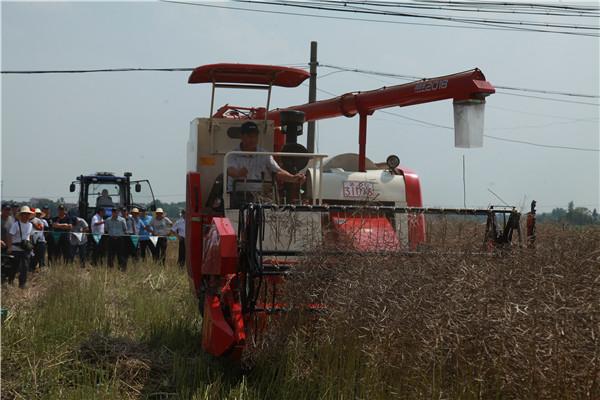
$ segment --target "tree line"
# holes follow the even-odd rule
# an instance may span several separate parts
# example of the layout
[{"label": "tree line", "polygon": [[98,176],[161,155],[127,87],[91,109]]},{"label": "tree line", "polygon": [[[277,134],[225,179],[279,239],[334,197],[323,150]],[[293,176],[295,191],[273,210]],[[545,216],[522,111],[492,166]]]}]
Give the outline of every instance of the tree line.
[{"label": "tree line", "polygon": [[567,206],[567,209],[561,208],[555,208],[549,213],[542,213],[537,215],[537,221],[541,223],[545,222],[566,223],[576,225],[583,225],[600,224],[600,216],[596,208],[590,210],[585,207],[576,207],[573,201],[570,201]]}]

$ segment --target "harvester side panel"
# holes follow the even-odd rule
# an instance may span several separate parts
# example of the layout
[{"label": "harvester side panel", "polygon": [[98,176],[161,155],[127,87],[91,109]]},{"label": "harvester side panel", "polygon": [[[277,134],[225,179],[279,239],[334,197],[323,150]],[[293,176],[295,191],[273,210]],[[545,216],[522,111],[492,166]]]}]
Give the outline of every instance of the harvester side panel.
[{"label": "harvester side panel", "polygon": [[208,231],[204,236],[201,275],[220,275],[235,274],[237,270],[238,255],[237,254],[237,233],[234,229],[232,223],[226,218],[214,217]]},{"label": "harvester side panel", "polygon": [[186,239],[186,263],[189,279],[197,297],[200,291],[201,274],[202,254],[202,229],[203,219],[201,201],[202,203],[201,188],[201,178],[199,173],[193,172],[188,172],[186,182]]},{"label": "harvester side panel", "polygon": [[[404,176],[404,180],[406,193],[406,203],[408,207],[423,207],[423,205],[419,177],[415,172],[405,167],[397,167],[396,172]],[[426,235],[425,226],[425,217],[422,213],[417,215],[408,215],[409,244],[411,249],[415,250],[419,244],[424,243]]]},{"label": "harvester side panel", "polygon": [[202,331],[202,347],[210,354],[217,356],[221,356],[235,343],[234,332],[228,323],[226,322],[223,314],[221,301],[217,295],[206,294],[206,298]]}]

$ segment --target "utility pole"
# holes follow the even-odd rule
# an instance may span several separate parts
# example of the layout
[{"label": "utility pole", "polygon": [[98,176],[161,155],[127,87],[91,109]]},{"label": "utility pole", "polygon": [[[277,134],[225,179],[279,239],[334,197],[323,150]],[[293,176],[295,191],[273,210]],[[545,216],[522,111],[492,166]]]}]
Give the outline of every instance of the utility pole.
[{"label": "utility pole", "polygon": [[[311,41],[310,61],[309,65],[310,67],[309,90],[309,103],[312,103],[316,101],[317,83],[317,68],[318,64],[317,57],[317,41]],[[314,153],[315,149],[315,121],[309,121],[307,131],[307,148],[309,153]]]}]

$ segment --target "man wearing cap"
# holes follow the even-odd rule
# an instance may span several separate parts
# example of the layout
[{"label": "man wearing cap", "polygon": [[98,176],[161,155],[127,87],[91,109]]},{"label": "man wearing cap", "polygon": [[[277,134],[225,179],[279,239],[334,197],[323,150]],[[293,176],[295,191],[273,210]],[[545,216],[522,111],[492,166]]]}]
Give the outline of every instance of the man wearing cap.
[{"label": "man wearing cap", "polygon": [[26,288],[27,276],[30,263],[30,256],[33,250],[33,246],[30,241],[33,230],[33,226],[30,221],[33,213],[27,205],[20,208],[17,219],[9,229],[7,237],[7,252],[13,256],[12,262],[13,266],[8,277],[9,284],[14,281],[16,273],[19,272],[19,288]]},{"label": "man wearing cap", "polygon": [[[271,155],[267,156],[257,155],[238,155],[230,156],[227,170],[227,174],[231,179],[228,180],[228,192],[234,192],[233,184],[233,180],[248,179],[248,180],[261,181],[266,177],[270,178],[271,174],[275,175],[277,179],[284,182],[301,183],[305,182],[305,175],[300,173],[293,175],[281,168]],[[266,150],[258,146],[258,138],[259,130],[257,124],[251,121],[248,121],[241,125],[241,141],[239,145],[234,151],[265,152]],[[243,198],[239,196],[240,194],[233,193],[232,200],[232,207],[238,207]]]},{"label": "man wearing cap", "polygon": [[167,242],[167,236],[170,232],[170,228],[173,224],[171,220],[165,216],[162,208],[157,208],[155,212],[155,218],[153,218],[148,227],[148,228],[152,235],[159,236],[155,247],[154,260],[159,262],[164,265],[166,260]]},{"label": "man wearing cap", "polygon": [[127,266],[127,250],[124,243],[124,240],[130,240],[127,236],[127,228],[125,219],[120,216],[117,208],[113,206],[111,217],[105,220],[105,229],[108,236],[108,265],[111,269],[114,265],[114,258],[117,257],[120,269],[124,271]]},{"label": "man wearing cap", "polygon": [[31,221],[32,225],[33,225],[32,242],[34,246],[34,254],[31,259],[30,270],[34,272],[37,266],[41,268],[45,267],[46,243],[45,231],[48,229],[48,223],[44,218],[45,216],[40,208],[35,208],[35,217]]},{"label": "man wearing cap", "polygon": [[52,221],[52,227],[54,232],[59,232],[60,234],[56,243],[56,260],[60,255],[66,263],[71,260],[70,233],[74,223],[73,218],[66,213],[65,206],[61,204],[58,207],[58,215]]},{"label": "man wearing cap", "polygon": [[185,266],[185,257],[186,253],[185,248],[185,210],[181,210],[180,214],[180,218],[174,223],[171,229],[171,233],[177,236],[179,245],[178,258],[178,265],[181,267]]}]

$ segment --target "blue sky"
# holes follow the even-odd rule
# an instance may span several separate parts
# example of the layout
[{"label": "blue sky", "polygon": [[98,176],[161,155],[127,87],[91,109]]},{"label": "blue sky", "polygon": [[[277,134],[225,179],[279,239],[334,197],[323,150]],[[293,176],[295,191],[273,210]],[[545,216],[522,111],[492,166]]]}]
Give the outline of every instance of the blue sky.
[{"label": "blue sky", "polygon": [[[70,69],[136,67],[189,67],[218,62],[285,64],[307,64],[311,39],[319,42],[320,63],[418,76],[434,77],[479,67],[492,84],[599,95],[599,38],[563,35],[445,28],[319,19],[256,13],[155,2],[60,2],[2,2],[2,70],[27,69]],[[97,170],[132,171],[136,177],[149,178],[162,201],[183,201],[185,190],[185,148],[191,119],[209,114],[209,87],[187,84],[187,72],[158,73],[140,72],[69,75],[2,75],[2,198],[69,196],[68,185],[78,174]],[[515,206],[536,199],[542,212],[575,201],[576,205],[599,208],[600,153],[536,147],[487,139],[481,149],[456,149],[452,131],[377,112],[370,118],[367,155],[378,162],[393,152],[421,177],[424,202],[430,206],[463,206],[462,157],[467,157],[467,206],[486,206],[497,201],[488,188]],[[488,98],[485,125],[487,135],[545,144],[600,149],[598,106],[548,101],[496,93]],[[318,122],[319,151],[329,154],[357,151],[358,118],[340,118]],[[345,72],[322,77],[317,87],[336,94],[404,83],[397,79]],[[439,125],[452,125],[452,103],[448,101],[387,111]],[[307,102],[308,87],[275,90],[272,106],[281,107]],[[263,105],[263,97],[243,95],[219,96],[217,104]],[[320,67],[321,76],[334,71]],[[598,103],[598,99],[571,99]],[[318,98],[331,97],[320,91]]]}]

